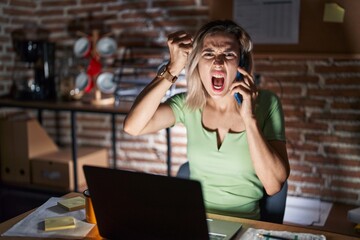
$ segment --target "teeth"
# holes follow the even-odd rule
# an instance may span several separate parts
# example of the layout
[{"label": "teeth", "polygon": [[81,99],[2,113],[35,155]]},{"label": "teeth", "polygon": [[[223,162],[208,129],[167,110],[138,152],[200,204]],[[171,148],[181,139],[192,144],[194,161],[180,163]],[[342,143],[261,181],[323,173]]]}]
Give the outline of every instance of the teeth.
[{"label": "teeth", "polygon": [[213,87],[216,89],[221,89],[222,87],[223,86],[218,86],[214,85]]},{"label": "teeth", "polygon": [[213,77],[218,78],[222,78],[224,76],[220,74],[214,74]]}]

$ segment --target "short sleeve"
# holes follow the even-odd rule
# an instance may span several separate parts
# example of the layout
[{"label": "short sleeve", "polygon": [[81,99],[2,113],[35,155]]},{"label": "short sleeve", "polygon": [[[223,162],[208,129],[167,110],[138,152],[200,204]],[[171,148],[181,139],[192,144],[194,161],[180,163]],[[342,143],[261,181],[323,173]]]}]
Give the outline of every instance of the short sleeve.
[{"label": "short sleeve", "polygon": [[280,140],[285,141],[286,139],[285,134],[285,130],[284,115],[281,103],[279,98],[273,93],[269,91],[262,90],[259,95],[260,100],[259,107],[256,112],[257,118],[265,138],[268,140]]},{"label": "short sleeve", "polygon": [[167,99],[165,103],[169,105],[173,111],[174,114],[176,119],[176,123],[184,123],[184,112],[186,96],[186,93],[179,93]]}]

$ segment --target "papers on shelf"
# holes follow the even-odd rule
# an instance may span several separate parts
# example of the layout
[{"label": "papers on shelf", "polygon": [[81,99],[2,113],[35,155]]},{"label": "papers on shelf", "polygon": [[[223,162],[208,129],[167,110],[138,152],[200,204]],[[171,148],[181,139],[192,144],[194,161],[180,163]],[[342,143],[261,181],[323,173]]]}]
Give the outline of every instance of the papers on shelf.
[{"label": "papers on shelf", "polygon": [[356,223],[358,223],[359,225],[360,221],[360,207],[358,208],[356,208],[348,211],[347,217],[349,221]]},{"label": "papers on shelf", "polygon": [[241,237],[240,240],[255,240],[268,239],[272,239],[267,237],[264,238],[262,235],[269,235],[279,237],[286,239],[308,240],[326,240],[326,237],[323,235],[318,235],[306,233],[297,233],[285,231],[273,231],[261,229],[248,228],[245,232]]},{"label": "papers on shelf", "polygon": [[300,12],[300,0],[247,0],[245,1],[233,1],[233,17],[234,21],[240,24],[249,33],[256,44],[297,44],[299,40]]},{"label": "papers on shelf", "polygon": [[320,199],[313,199],[298,197],[288,196],[287,198],[285,211],[284,218],[284,222],[293,223],[297,224],[311,226],[309,225],[320,226],[324,226],[324,225],[332,207],[332,203],[324,202],[320,201]]},{"label": "papers on shelf", "polygon": [[[61,207],[57,205],[57,202],[63,198],[51,198],[37,209],[22,220],[20,221],[7,231],[1,235],[4,236],[22,236],[27,237],[58,238],[79,239],[85,237],[89,232],[95,225],[85,222],[85,209],[69,212]],[[48,218],[55,217],[60,217],[62,216],[70,216],[75,218],[75,223],[76,227],[72,229],[61,230],[55,231],[46,232],[44,229],[44,220]]]}]

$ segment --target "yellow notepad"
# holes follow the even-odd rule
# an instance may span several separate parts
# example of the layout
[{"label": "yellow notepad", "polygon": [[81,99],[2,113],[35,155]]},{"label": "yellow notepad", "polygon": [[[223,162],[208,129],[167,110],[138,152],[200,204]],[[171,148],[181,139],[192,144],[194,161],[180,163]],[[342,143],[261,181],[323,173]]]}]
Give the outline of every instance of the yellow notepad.
[{"label": "yellow notepad", "polygon": [[85,199],[79,196],[78,197],[68,198],[70,199],[65,199],[58,201],[58,205],[64,208],[69,211],[72,211],[81,209],[85,207]]},{"label": "yellow notepad", "polygon": [[58,230],[71,229],[76,227],[74,218],[70,216],[65,216],[61,217],[58,217],[46,218],[44,222],[45,222],[45,231],[51,231]]}]

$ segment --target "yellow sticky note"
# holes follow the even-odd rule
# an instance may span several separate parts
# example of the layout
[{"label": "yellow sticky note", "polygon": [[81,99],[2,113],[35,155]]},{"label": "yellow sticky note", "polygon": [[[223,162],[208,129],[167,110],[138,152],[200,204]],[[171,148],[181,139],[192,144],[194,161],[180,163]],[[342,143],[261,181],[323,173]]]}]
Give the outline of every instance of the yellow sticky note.
[{"label": "yellow sticky note", "polygon": [[336,3],[326,3],[325,6],[323,20],[325,22],[331,22],[342,23],[344,20],[345,10]]},{"label": "yellow sticky note", "polygon": [[58,205],[62,206],[64,208],[69,211],[72,211],[81,209],[85,207],[85,199],[79,196],[78,197],[68,198],[70,199],[65,199],[58,201]]},{"label": "yellow sticky note", "polygon": [[356,225],[355,228],[356,232],[359,232],[360,234],[360,223]]},{"label": "yellow sticky note", "polygon": [[47,231],[62,230],[66,229],[70,229],[75,228],[75,220],[73,217],[67,216],[63,216],[65,217],[54,217],[45,219],[45,229],[43,230]]}]

